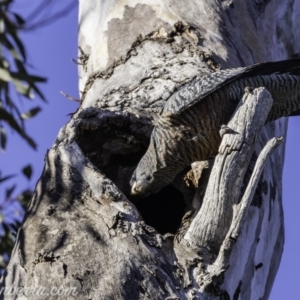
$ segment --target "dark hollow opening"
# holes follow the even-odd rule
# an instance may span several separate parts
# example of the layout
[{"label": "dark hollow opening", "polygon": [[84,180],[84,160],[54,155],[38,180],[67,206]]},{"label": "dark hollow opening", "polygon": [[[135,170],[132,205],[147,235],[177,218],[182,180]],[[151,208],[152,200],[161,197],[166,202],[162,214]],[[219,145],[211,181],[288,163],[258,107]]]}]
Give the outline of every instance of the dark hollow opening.
[{"label": "dark hollow opening", "polygon": [[82,112],[80,116],[82,122],[77,133],[77,142],[83,152],[95,166],[117,185],[120,190],[134,203],[141,214],[146,224],[154,228],[161,234],[170,233],[175,234],[179,228],[183,216],[185,211],[185,205],[184,198],[181,192],[171,185],[167,186],[157,193],[141,199],[135,199],[130,196],[130,186],[129,181],[138,163],[146,151],[149,144],[150,135],[152,130],[151,120],[145,117],[139,117],[129,114],[118,114],[100,109],[90,108]]},{"label": "dark hollow opening", "polygon": [[183,216],[185,211],[185,204],[183,195],[172,185],[168,185],[158,192],[147,197],[143,198],[137,200],[131,199],[141,214],[146,224],[151,226],[155,228],[160,234],[170,233],[175,234],[179,228]]}]

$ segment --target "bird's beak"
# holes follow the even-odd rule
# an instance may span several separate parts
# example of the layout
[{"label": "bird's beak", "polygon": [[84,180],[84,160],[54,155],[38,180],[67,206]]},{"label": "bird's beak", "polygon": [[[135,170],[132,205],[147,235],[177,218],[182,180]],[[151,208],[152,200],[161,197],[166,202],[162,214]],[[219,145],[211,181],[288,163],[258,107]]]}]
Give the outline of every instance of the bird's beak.
[{"label": "bird's beak", "polygon": [[136,181],[134,181],[134,182],[131,189],[131,193],[129,194],[133,195],[137,195],[138,194],[138,190],[136,188]]}]

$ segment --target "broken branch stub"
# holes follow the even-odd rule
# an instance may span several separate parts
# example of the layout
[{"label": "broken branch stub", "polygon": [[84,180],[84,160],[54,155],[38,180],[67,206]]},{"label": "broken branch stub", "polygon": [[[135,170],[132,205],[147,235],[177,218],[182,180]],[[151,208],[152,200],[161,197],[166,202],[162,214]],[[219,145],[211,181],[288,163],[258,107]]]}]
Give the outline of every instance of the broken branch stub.
[{"label": "broken branch stub", "polygon": [[244,225],[246,221],[251,203],[261,175],[264,167],[267,160],[275,149],[283,142],[283,136],[278,138],[273,138],[270,140],[268,142],[261,152],[256,162],[255,167],[244,194],[240,202],[233,206],[233,215],[232,222],[230,228],[222,245],[217,259],[214,264],[220,268],[218,269],[225,269],[228,263],[228,259],[233,245],[236,241],[241,233]]},{"label": "broken branch stub", "polygon": [[264,125],[273,102],[271,95],[265,88],[258,88],[252,92],[246,91],[233,116],[227,126],[230,130],[225,131],[211,175],[201,209],[192,222],[183,240],[202,256],[208,263],[212,263],[216,257],[232,223],[233,215],[233,206],[239,203],[240,195],[244,182],[244,176],[246,172],[254,150],[256,140],[259,135],[261,130]]}]

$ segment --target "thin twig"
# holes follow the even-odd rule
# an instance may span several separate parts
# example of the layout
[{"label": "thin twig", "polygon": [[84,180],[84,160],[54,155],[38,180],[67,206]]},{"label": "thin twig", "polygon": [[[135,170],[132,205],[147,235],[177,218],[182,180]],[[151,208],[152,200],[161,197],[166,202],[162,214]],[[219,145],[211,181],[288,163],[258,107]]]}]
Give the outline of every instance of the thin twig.
[{"label": "thin twig", "polygon": [[61,94],[68,99],[76,102],[81,102],[80,99],[75,98],[67,94],[62,91],[60,91]]}]

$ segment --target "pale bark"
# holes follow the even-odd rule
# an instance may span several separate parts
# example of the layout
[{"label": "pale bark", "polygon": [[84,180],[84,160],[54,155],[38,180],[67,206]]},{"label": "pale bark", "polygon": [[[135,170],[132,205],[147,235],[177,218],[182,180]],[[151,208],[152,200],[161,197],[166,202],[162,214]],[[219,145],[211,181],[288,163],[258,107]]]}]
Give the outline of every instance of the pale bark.
[{"label": "pale bark", "polygon": [[[51,287],[76,287],[77,296],[5,296],[0,299],[220,299],[268,299],[280,261],[284,241],[283,218],[281,198],[281,181],[284,153],[283,144],[267,158],[275,145],[265,144],[272,138],[286,135],[287,119],[282,119],[266,126],[260,131],[267,115],[266,106],[272,105],[270,94],[265,90],[256,90],[245,95],[245,101],[237,110],[228,126],[239,134],[226,133],[214,165],[202,207],[199,211],[205,180],[200,180],[199,187],[187,193],[184,186],[179,187],[192,203],[187,209],[178,235],[161,234],[145,223],[134,205],[128,200],[130,175],[147,147],[152,128],[167,99],[182,85],[219,68],[236,67],[264,61],[285,59],[300,51],[300,2],[290,0],[256,1],[154,0],[80,0],[79,43],[82,50],[79,85],[82,96],[81,106],[67,125],[62,128],[53,146],[47,154],[45,166],[17,239],[16,245],[6,273],[2,280],[2,287],[44,286],[49,291]],[[205,173],[203,166],[195,164],[191,173]]]}]

